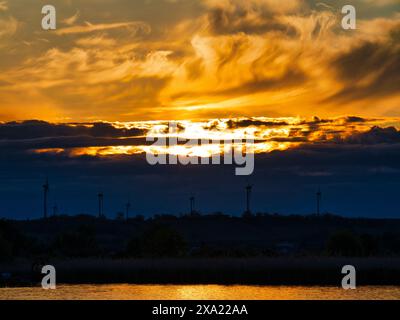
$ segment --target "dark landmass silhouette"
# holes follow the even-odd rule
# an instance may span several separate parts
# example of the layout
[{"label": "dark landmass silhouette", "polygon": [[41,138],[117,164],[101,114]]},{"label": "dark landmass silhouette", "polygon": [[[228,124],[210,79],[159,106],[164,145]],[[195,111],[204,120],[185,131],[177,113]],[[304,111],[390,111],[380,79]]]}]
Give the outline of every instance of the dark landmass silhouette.
[{"label": "dark landmass silhouette", "polygon": [[232,284],[241,283],[264,284],[321,284],[340,285],[341,267],[347,264],[355,265],[360,272],[359,279],[361,284],[400,284],[400,219],[387,219],[345,218],[329,214],[304,216],[293,215],[289,216],[262,214],[252,215],[247,213],[242,217],[234,217],[222,214],[202,215],[194,213],[185,216],[157,215],[149,219],[139,216],[126,220],[122,214],[113,220],[86,215],[50,217],[46,219],[21,221],[0,220],[0,274],[8,276],[0,281],[0,285],[16,285],[34,283],[40,278],[40,265],[51,264],[56,267],[58,282],[65,283],[213,283]]}]

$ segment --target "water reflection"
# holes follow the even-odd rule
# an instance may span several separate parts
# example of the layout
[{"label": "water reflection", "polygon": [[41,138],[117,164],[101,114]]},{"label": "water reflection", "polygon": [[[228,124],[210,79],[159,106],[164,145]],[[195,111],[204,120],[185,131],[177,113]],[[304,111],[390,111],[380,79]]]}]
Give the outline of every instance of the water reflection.
[{"label": "water reflection", "polygon": [[355,300],[400,299],[400,287],[388,286],[389,287],[377,286],[372,286],[360,287],[356,290],[350,290],[346,291],[340,288],[328,287],[276,286],[241,286],[201,285],[127,285],[59,285],[56,290],[46,291],[40,288],[0,288],[0,299],[27,299],[31,300],[42,299],[83,300],[81,299],[98,300],[316,300],[320,299],[327,300],[336,299]]}]

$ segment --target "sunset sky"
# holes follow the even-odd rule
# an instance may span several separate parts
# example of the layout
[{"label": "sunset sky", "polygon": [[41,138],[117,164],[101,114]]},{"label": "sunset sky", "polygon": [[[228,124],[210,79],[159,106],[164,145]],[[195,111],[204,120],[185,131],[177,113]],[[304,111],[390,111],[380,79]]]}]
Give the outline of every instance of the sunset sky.
[{"label": "sunset sky", "polygon": [[[399,217],[398,192],[400,183],[400,0],[353,0],[349,1],[275,0],[0,0],[0,212],[0,216],[21,218],[42,216],[42,183],[48,176],[51,186],[49,206],[57,204],[61,213],[97,213],[97,192],[104,191],[106,213],[112,217],[131,198],[135,214],[178,213],[187,212],[189,196],[195,193],[200,211],[239,214],[243,212],[244,186],[251,182],[255,186],[253,200],[254,211],[308,214],[315,211],[315,193],[319,185],[323,192],[323,210],[350,216]],[[231,139],[245,134],[255,140],[256,168],[252,177],[236,177],[230,166],[151,166],[145,161],[146,137],[167,132],[169,119],[178,121],[179,137]],[[41,28],[42,5],[54,5],[57,11],[57,29],[45,31]],[[357,9],[357,30],[343,30],[341,7],[352,4]],[[216,150],[196,148],[179,151],[184,154],[211,155]]]},{"label": "sunset sky", "polygon": [[[107,120],[117,121],[183,119],[203,119],[238,116],[341,116],[346,115],[400,117],[399,62],[400,13],[398,0],[355,0],[350,2],[357,8],[357,31],[343,30],[341,26],[341,7],[349,1],[273,0],[55,0],[50,1],[0,0],[0,121],[38,119],[56,122]],[[57,30],[44,31],[41,27],[41,6],[50,3],[57,8]]]}]

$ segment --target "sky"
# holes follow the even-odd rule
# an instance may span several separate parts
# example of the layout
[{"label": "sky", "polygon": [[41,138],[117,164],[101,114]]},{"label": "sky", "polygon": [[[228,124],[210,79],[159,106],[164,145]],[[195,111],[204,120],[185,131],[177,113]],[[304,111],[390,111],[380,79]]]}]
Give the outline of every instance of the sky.
[{"label": "sky", "polygon": [[[319,187],[323,192],[322,211],[349,216],[400,217],[397,195],[400,185],[400,7],[398,0],[315,1],[311,0],[111,0],[0,0],[0,218],[40,218],[42,210],[42,186],[47,176],[51,184],[49,206],[57,205],[61,213],[73,214],[82,213],[97,214],[97,193],[105,192],[105,212],[112,218],[130,200],[134,214],[183,213],[188,211],[190,195],[196,195],[197,210],[206,213],[220,211],[237,215],[244,211],[244,186],[254,184],[252,211],[308,214],[315,212],[315,194]],[[168,131],[168,121],[177,121],[180,139],[229,139],[245,136],[255,140],[255,172],[249,177],[237,177],[230,165],[149,166],[144,153],[150,150],[145,136],[158,136]],[[42,5],[53,4],[57,13],[57,30],[42,30]],[[343,30],[341,8],[347,4],[354,5],[357,13],[357,30]],[[209,146],[198,148],[179,148],[179,154],[209,157],[216,151]]]},{"label": "sky", "polygon": [[6,121],[36,119],[59,122],[70,121],[121,121],[213,118],[237,116],[339,116],[353,114],[364,116],[399,116],[399,29],[399,2],[395,0],[351,0],[357,11],[357,30],[343,30],[341,26],[342,6],[349,1],[330,1],[326,3],[308,0],[277,1],[273,0],[134,0],[51,0],[57,11],[57,30],[45,30],[41,28],[41,8],[50,1],[0,0],[0,99],[2,103],[0,119]]}]

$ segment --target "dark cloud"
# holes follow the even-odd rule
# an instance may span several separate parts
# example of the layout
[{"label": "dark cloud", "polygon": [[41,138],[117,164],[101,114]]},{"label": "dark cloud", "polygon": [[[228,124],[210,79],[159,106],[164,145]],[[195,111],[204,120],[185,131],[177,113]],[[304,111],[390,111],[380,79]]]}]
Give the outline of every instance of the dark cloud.
[{"label": "dark cloud", "polygon": [[262,154],[258,156],[259,161],[263,162],[264,169],[269,168],[284,170],[293,170],[293,174],[299,168],[311,171],[323,168],[328,169],[332,172],[339,175],[341,171],[347,168],[356,171],[370,167],[387,167],[400,169],[400,142],[389,144],[355,144],[345,143],[326,143],[304,144],[297,148],[284,151],[274,151],[269,154]]},{"label": "dark cloud", "polygon": [[[129,128],[117,127],[111,123],[98,122],[94,123],[78,123],[56,124],[35,120],[19,122],[11,122],[0,124],[0,148],[4,150],[25,150],[29,151],[37,149],[67,149],[91,147],[136,146],[148,144],[145,137],[147,130],[133,127]],[[252,118],[248,119],[231,119],[226,122],[228,129],[232,130],[240,128],[256,127],[260,129],[267,128],[290,128],[289,137],[273,137],[266,139],[256,139],[257,142],[267,141],[284,142],[307,142],[310,135],[316,132],[320,133],[318,141],[322,142],[361,143],[392,143],[398,141],[398,131],[394,128],[383,128],[375,127],[366,132],[356,132],[345,140],[340,137],[355,123],[364,123],[367,127],[369,119],[353,116],[349,116],[336,119],[322,119],[314,116],[311,120],[305,120],[296,125],[291,124],[284,120],[273,120]],[[220,122],[217,120],[203,127],[207,130],[219,130]],[[185,124],[177,123],[178,132],[186,131]],[[164,133],[168,132],[168,121],[158,123],[165,126]]]},{"label": "dark cloud", "polygon": [[223,35],[240,33],[251,34],[264,34],[271,31],[279,32],[291,36],[297,36],[297,30],[292,26],[278,22],[274,17],[273,14],[265,10],[252,11],[240,6],[235,6],[235,9],[228,9],[220,7],[211,9],[208,14],[208,20],[210,29],[213,34]]},{"label": "dark cloud", "polygon": [[353,116],[348,116],[342,119],[347,123],[364,123],[368,121],[371,121],[371,119],[366,119],[361,117]]},{"label": "dark cloud", "polygon": [[228,128],[232,129],[239,128],[254,126],[258,126],[257,127],[261,126],[272,127],[281,126],[285,126],[289,125],[289,123],[285,121],[267,121],[259,120],[246,119],[242,120],[230,120],[227,122]]},{"label": "dark cloud", "polygon": [[130,129],[124,128],[117,128],[112,125],[113,124],[100,122],[85,125],[83,124],[54,124],[43,121],[35,120],[28,120],[30,121],[16,122],[11,122],[0,124],[0,140],[16,140],[45,138],[56,137],[77,137],[81,136],[96,137],[115,137],[113,138],[122,137],[133,137],[145,134],[145,130],[134,128]]},{"label": "dark cloud", "polygon": [[[307,136],[310,127],[327,126],[326,132],[334,133],[354,123],[368,125],[368,119],[351,116],[337,119],[323,119],[315,117],[298,125],[298,131],[286,138],[273,138],[269,141],[300,143],[297,147],[282,151],[276,151],[256,155],[255,172],[251,177],[235,177],[234,167],[229,165],[213,166],[149,166],[143,154],[130,155],[120,154],[103,157],[93,155],[71,156],[68,152],[68,148],[97,146],[134,145],[146,143],[142,137],[128,136],[137,132],[117,128],[108,123],[87,124],[52,124],[40,121],[13,122],[0,125],[0,170],[2,203],[0,215],[10,217],[29,217],[40,216],[42,202],[41,189],[44,177],[48,176],[52,184],[50,203],[57,202],[62,212],[73,214],[84,212],[96,213],[96,196],[100,189],[106,194],[106,211],[112,218],[130,195],[135,203],[135,212],[143,214],[186,212],[189,194],[196,193],[199,200],[199,206],[203,212],[223,211],[227,213],[240,214],[243,203],[243,187],[249,180],[255,185],[254,210],[271,210],[286,213],[308,213],[313,211],[313,195],[319,184],[324,191],[324,206],[333,212],[347,215],[396,216],[397,202],[388,196],[400,182],[400,132],[395,128],[374,127],[364,132],[355,132],[346,138],[330,138],[309,142]],[[232,120],[228,126],[232,128],[291,126],[283,120],[277,122],[253,118]],[[31,151],[38,148],[65,148],[66,152],[37,154]],[[217,120],[207,129],[217,129]],[[372,186],[378,186],[382,196]],[[336,197],[341,197],[341,201],[337,201]]]},{"label": "dark cloud", "polygon": [[252,75],[253,79],[242,83],[236,86],[210,91],[205,91],[200,93],[192,91],[183,91],[173,95],[174,99],[189,97],[191,98],[195,97],[208,96],[223,97],[228,96],[232,97],[271,91],[292,87],[303,84],[307,81],[308,77],[304,71],[293,65],[287,67],[287,70],[281,75],[274,77],[266,77],[257,74],[258,69],[254,68]]},{"label": "dark cloud", "polygon": [[396,28],[393,28],[390,32],[391,41],[394,43],[399,43],[400,41],[400,26]]},{"label": "dark cloud", "polygon": [[387,45],[383,45],[378,43],[367,42],[349,52],[342,55],[333,61],[333,65],[336,69],[339,77],[351,82],[360,80],[367,76],[368,76],[375,72],[389,63],[389,67],[396,56],[397,51]]},{"label": "dark cloud", "polygon": [[[192,98],[202,96],[213,96],[220,97],[230,96],[232,97],[245,95],[282,89],[304,84],[308,78],[307,74],[297,66],[293,64],[287,66],[285,71],[282,74],[275,77],[266,77],[258,73],[259,72],[263,63],[257,61],[250,70],[252,73],[252,80],[244,82],[236,86],[225,88],[227,89],[220,89],[209,91],[204,91],[200,93],[193,91],[182,91],[177,93],[172,96],[173,99],[176,99],[188,97]],[[227,52],[222,59],[218,67],[221,68],[230,61],[237,61],[233,58],[237,55]]]},{"label": "dark cloud", "polygon": [[[106,212],[111,217],[116,213],[130,194],[136,214],[172,213],[187,212],[188,198],[192,192],[197,195],[199,209],[204,212],[222,211],[227,213],[238,214],[242,212],[245,184],[249,180],[255,185],[253,203],[255,210],[271,210],[286,213],[310,213],[314,208],[314,193],[319,184],[324,192],[324,209],[345,215],[394,216],[398,204],[388,196],[400,180],[400,141],[396,140],[399,133],[393,129],[374,128],[356,139],[322,143],[302,144],[298,148],[256,155],[255,174],[245,179],[235,176],[233,166],[149,166],[144,155],[127,156],[123,155],[101,158],[93,156],[84,156],[71,158],[64,154],[36,154],[1,148],[0,167],[2,203],[0,214],[9,217],[18,214],[22,217],[41,216],[41,187],[44,177],[49,176],[51,184],[51,203],[57,201],[61,211],[73,214],[82,212],[96,213],[96,196],[99,190],[104,191]],[[368,137],[374,134],[380,136],[379,143],[369,143]],[[379,192],[386,196],[379,198]],[[24,202],[18,201],[24,195]],[[337,197],[341,197],[341,201],[337,201]]]},{"label": "dark cloud", "polygon": [[274,78],[255,78],[254,80],[250,81],[244,83],[239,86],[219,91],[218,94],[223,95],[238,95],[251,94],[271,90],[277,90],[283,88],[299,85],[303,83],[307,80],[307,75],[301,70],[295,67],[289,67],[287,71],[282,75],[278,77]]},{"label": "dark cloud", "polygon": [[51,149],[60,149],[58,148],[67,149],[75,148],[98,147],[121,146],[134,146],[146,144],[146,139],[141,137],[125,138],[109,138],[85,136],[61,136],[59,137],[50,137],[33,139],[15,140],[0,140],[0,148],[10,150],[10,149],[19,150]]},{"label": "dark cloud", "polygon": [[340,82],[344,83],[346,87],[327,100],[340,101],[353,100],[385,96],[400,93],[400,47],[399,42],[395,40],[399,28],[393,30],[393,35],[386,43],[376,42],[366,42],[346,53],[342,54],[332,62],[332,66]]},{"label": "dark cloud", "polygon": [[396,143],[400,143],[400,133],[397,129],[393,127],[384,128],[376,127],[372,127],[369,131],[361,133],[356,133],[345,139],[345,143],[358,144],[375,144],[388,143],[392,144]]}]

